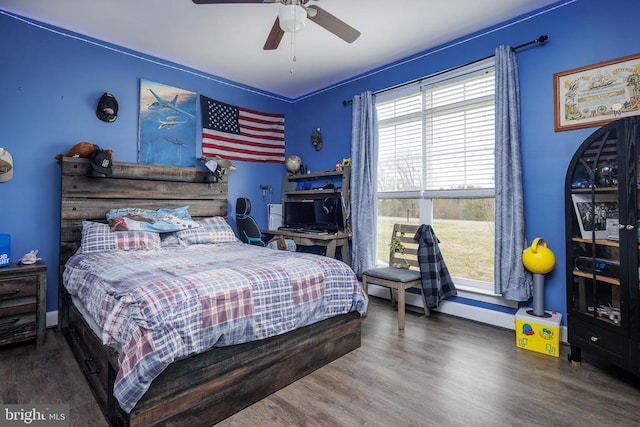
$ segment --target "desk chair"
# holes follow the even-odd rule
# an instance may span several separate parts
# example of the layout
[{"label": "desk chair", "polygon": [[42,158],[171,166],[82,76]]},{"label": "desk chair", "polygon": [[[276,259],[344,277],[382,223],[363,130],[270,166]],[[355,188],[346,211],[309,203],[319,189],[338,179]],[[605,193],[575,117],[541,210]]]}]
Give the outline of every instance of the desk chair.
[{"label": "desk chair", "polygon": [[235,215],[239,237],[242,242],[259,246],[266,246],[266,243],[262,234],[254,218],[250,215],[251,211],[251,201],[247,198],[238,198],[236,202]]},{"label": "desk chair", "polygon": [[[398,330],[403,330],[405,326],[405,292],[407,288],[416,287],[420,289],[422,297],[425,315],[429,316],[429,310],[427,305],[422,283],[417,256],[418,243],[412,239],[420,226],[421,225],[398,224],[394,224],[393,230],[390,242],[399,241],[404,247],[403,252],[396,252],[390,249],[389,260],[389,267],[372,268],[363,272],[362,277],[363,289],[366,294],[369,282],[390,288],[392,305],[395,303],[395,298],[394,291],[397,292],[398,326]],[[401,264],[407,265],[409,269],[396,267]]]}]

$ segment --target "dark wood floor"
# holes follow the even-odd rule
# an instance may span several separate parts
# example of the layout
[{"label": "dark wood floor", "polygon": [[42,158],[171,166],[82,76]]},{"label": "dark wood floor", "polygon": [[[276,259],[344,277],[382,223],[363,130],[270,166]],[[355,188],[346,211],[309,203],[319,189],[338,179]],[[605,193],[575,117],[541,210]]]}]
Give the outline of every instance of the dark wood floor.
[{"label": "dark wood floor", "polygon": [[[372,298],[368,317],[363,319],[362,347],[224,421],[220,426],[545,426],[640,426],[640,380],[586,357],[580,367],[571,366],[566,357],[569,348],[562,346],[560,359],[517,348],[514,332],[436,313],[429,318],[408,312],[405,331],[397,331],[396,315],[388,301]],[[47,343],[39,348],[34,344],[0,350],[0,403],[69,403],[72,426],[106,426],[105,422],[64,340],[54,328],[47,331]]]}]

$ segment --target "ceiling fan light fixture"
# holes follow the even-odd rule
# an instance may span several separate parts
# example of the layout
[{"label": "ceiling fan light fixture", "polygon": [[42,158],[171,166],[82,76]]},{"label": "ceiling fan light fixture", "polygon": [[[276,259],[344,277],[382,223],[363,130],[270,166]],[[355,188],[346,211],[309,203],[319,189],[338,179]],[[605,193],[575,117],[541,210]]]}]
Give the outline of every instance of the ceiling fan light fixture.
[{"label": "ceiling fan light fixture", "polygon": [[304,29],[306,23],[307,13],[303,7],[297,4],[288,4],[281,7],[278,14],[279,21],[281,29],[286,32],[294,33]]}]

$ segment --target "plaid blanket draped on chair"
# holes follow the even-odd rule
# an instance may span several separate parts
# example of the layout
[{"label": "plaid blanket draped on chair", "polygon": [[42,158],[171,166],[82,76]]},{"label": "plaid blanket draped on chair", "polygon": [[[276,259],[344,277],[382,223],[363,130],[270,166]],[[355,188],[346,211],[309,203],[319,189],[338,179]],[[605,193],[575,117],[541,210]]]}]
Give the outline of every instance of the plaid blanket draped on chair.
[{"label": "plaid blanket draped on chair", "polygon": [[413,239],[419,244],[418,251],[418,261],[421,274],[422,284],[427,304],[429,308],[437,308],[440,302],[448,297],[457,295],[457,291],[444,261],[438,245],[439,241],[430,225],[423,224],[418,229]]}]

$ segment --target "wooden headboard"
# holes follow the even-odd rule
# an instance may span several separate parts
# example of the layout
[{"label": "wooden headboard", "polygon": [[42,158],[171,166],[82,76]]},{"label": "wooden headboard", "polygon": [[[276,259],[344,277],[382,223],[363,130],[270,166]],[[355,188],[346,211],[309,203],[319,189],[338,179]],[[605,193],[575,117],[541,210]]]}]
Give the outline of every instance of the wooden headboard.
[{"label": "wooden headboard", "polygon": [[113,162],[113,175],[108,177],[87,177],[88,159],[63,156],[62,165],[60,239],[60,264],[61,270],[68,259],[80,246],[82,220],[106,222],[105,215],[110,209],[132,207],[152,209],[179,207],[189,205],[189,211],[194,219],[215,216],[227,216],[228,206],[228,184],[224,180],[217,183],[205,182],[209,172],[204,169],[121,162]]}]

